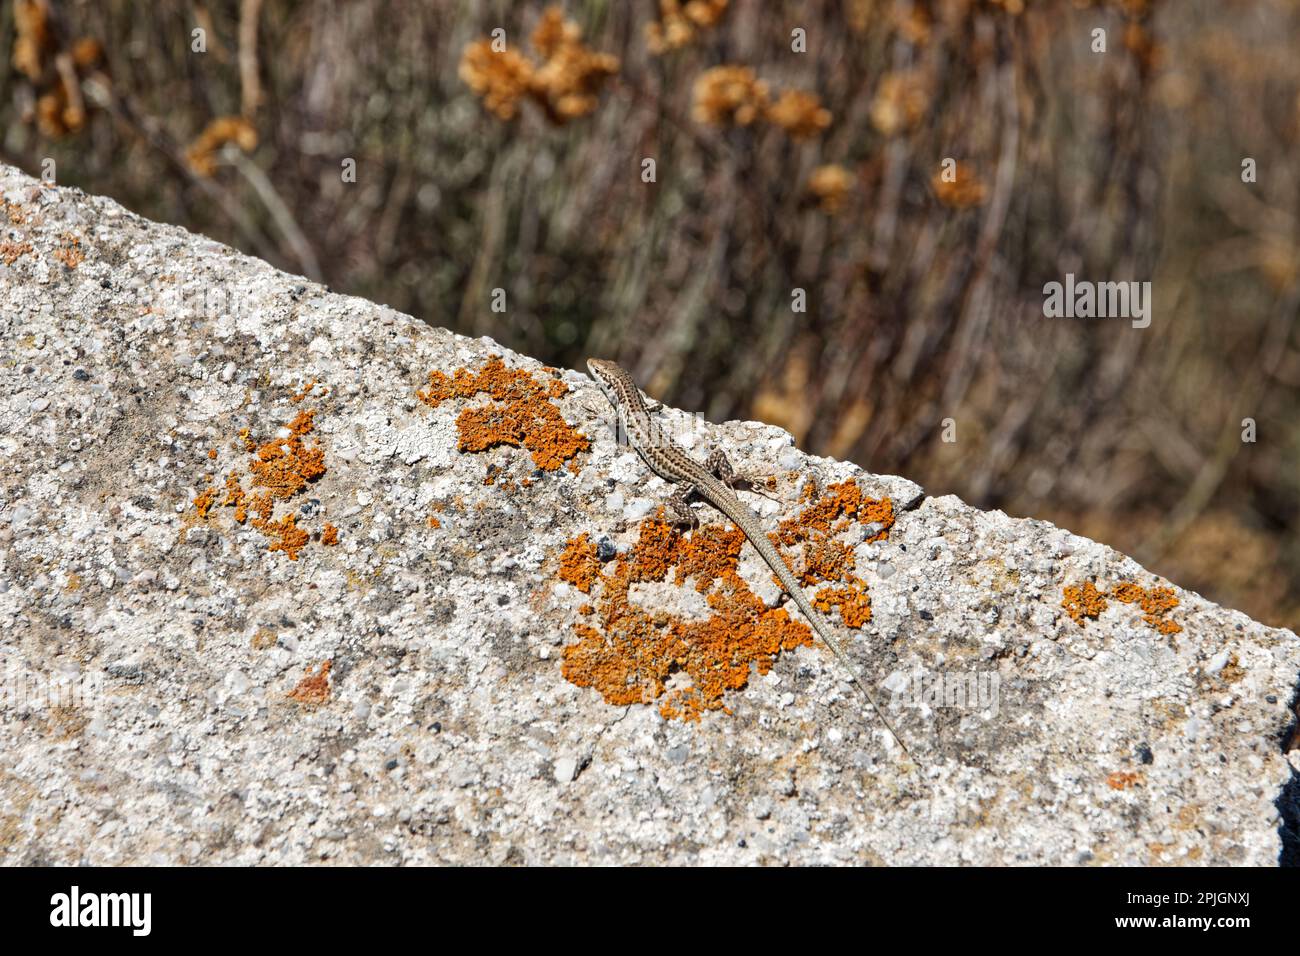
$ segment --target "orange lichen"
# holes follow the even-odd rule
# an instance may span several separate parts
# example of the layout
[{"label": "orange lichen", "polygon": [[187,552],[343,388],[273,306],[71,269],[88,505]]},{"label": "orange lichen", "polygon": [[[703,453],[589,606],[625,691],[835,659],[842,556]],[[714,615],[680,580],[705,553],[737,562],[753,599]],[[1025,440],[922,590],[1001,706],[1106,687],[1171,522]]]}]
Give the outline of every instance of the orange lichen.
[{"label": "orange lichen", "polygon": [[427,520],[428,528],[437,529],[441,527],[441,523],[438,517],[430,515]]},{"label": "orange lichen", "polygon": [[318,670],[314,673],[309,669],[302,679],[287,695],[291,699],[308,706],[317,706],[327,701],[331,692],[329,680],[329,674],[332,668],[332,661],[326,659],[320,665]]},{"label": "orange lichen", "polygon": [[332,524],[327,522],[322,528],[321,537],[321,543],[326,546],[333,546],[338,544],[339,536],[339,529]]},{"label": "orange lichen", "polygon": [[[623,705],[659,700],[664,718],[697,719],[704,711],[724,709],[724,692],[746,686],[751,667],[767,674],[780,651],[811,644],[809,627],[792,621],[784,609],[769,609],[748,589],[736,571],[739,549],[719,557],[703,558],[716,542],[731,541],[731,529],[720,526],[704,527],[687,536],[678,533],[657,517],[643,521],[641,538],[631,552],[615,561],[613,570],[599,577],[602,586],[595,610],[600,629],[584,623],[574,625],[579,642],[564,648],[563,675],[577,686],[596,688],[610,704]],[[631,603],[628,590],[633,583],[664,580],[675,566],[679,583],[697,576],[696,589],[705,594],[711,613],[706,620],[682,620],[663,613],[652,613]],[[690,686],[669,688],[668,683],[675,673],[690,679]]]},{"label": "orange lichen", "polygon": [[802,500],[812,502],[795,517],[781,522],[776,537],[782,544],[791,545],[808,540],[817,533],[824,535],[838,534],[856,521],[860,525],[879,525],[878,530],[865,540],[872,542],[885,540],[895,521],[892,499],[873,499],[865,496],[855,481],[848,480],[827,487],[824,493],[814,499],[815,491],[811,485],[805,488]]},{"label": "orange lichen", "polygon": [[237,472],[231,470],[226,479],[226,488],[227,494],[222,503],[223,506],[232,506],[236,507],[235,520],[240,524],[244,523],[247,517],[246,493],[241,486]]},{"label": "orange lichen", "polygon": [[[1115,585],[1107,592],[1100,592],[1088,581],[1082,588],[1068,587],[1064,588],[1065,599],[1062,604],[1075,622],[1083,627],[1085,617],[1096,618],[1107,606],[1107,597],[1126,604],[1138,604],[1143,612],[1143,622],[1165,636],[1182,632],[1182,627],[1167,616],[1180,603],[1171,587],[1144,588],[1132,582],[1122,582]],[[1084,608],[1093,608],[1092,614]]]},{"label": "orange lichen", "polygon": [[1133,786],[1141,785],[1143,781],[1142,774],[1135,772],[1118,771],[1110,773],[1106,780],[1108,786],[1116,790],[1125,790]]},{"label": "orange lichen", "polygon": [[302,410],[288,426],[290,434],[287,438],[271,440],[258,447],[255,460],[250,466],[256,486],[266,487],[275,498],[285,500],[303,490],[309,482],[318,479],[325,471],[323,450],[318,443],[309,449],[302,441],[302,436],[313,431],[314,410]]},{"label": "orange lichen", "polygon": [[254,520],[253,525],[272,541],[268,549],[269,552],[282,551],[292,560],[296,561],[300,550],[308,543],[309,533],[296,526],[296,513],[288,513],[278,520],[274,521],[264,518]]},{"label": "orange lichen", "polygon": [[1107,606],[1107,600],[1091,581],[1087,581],[1081,586],[1071,585],[1064,588],[1062,606],[1077,625],[1084,626],[1086,618],[1096,619]]},{"label": "orange lichen", "polygon": [[22,256],[31,253],[33,248],[29,241],[15,242],[6,240],[0,242],[0,257],[6,265],[11,265]]},{"label": "orange lichen", "polygon": [[829,613],[832,607],[839,606],[842,620],[845,626],[854,629],[862,627],[872,619],[871,600],[864,583],[854,575],[846,586],[824,588],[817,593],[813,600],[814,607],[823,613]]},{"label": "orange lichen", "polygon": [[[325,473],[324,452],[319,443],[307,448],[302,438],[314,430],[314,410],[301,410],[286,427],[288,435],[258,445],[251,437],[249,427],[239,429],[239,441],[251,457],[248,467],[253,487],[266,489],[257,494],[244,489],[239,470],[233,469],[227,473],[224,484],[225,494],[220,506],[235,508],[234,519],[239,525],[248,522],[270,540],[269,552],[281,551],[294,561],[310,539],[310,532],[297,526],[297,515],[291,512],[276,520],[274,513],[276,501],[292,498]],[[209,487],[193,501],[200,518],[205,519],[216,503],[217,489]],[[327,523],[321,538],[324,544],[337,544],[337,529]],[[209,449],[208,459],[216,458],[216,449]]]},{"label": "orange lichen", "polygon": [[575,538],[570,540],[560,557],[560,578],[571,584],[583,593],[590,593],[591,588],[600,574],[600,563],[595,545],[589,541],[588,536],[585,532]]},{"label": "orange lichen", "polygon": [[213,505],[216,497],[216,489],[209,487],[199,494],[193,501],[200,518],[206,520],[209,512]]},{"label": "orange lichen", "polygon": [[60,244],[53,254],[54,258],[62,263],[69,269],[75,269],[83,262],[85,257],[81,247],[80,238],[71,233],[63,233],[60,238]]},{"label": "orange lichen", "polygon": [[1140,602],[1140,606],[1144,612],[1143,620],[1162,634],[1170,635],[1182,632],[1182,627],[1167,617],[1174,607],[1178,606],[1179,602],[1172,588],[1164,587],[1155,587],[1148,590]]},{"label": "orange lichen", "polygon": [[[752,668],[767,674],[780,652],[813,644],[809,626],[794,621],[784,608],[770,609],[756,596],[737,572],[745,534],[733,525],[704,525],[687,534],[667,522],[661,513],[640,523],[638,541],[603,574],[585,535],[569,543],[561,557],[561,577],[571,583],[582,581],[584,594],[599,583],[595,607],[582,611],[584,616],[596,615],[598,627],[584,622],[574,626],[579,641],[564,650],[563,674],[575,685],[596,688],[609,703],[622,705],[658,700],[664,718],[693,720],[708,710],[725,710],[724,693],[746,686]],[[865,583],[852,574],[852,550],[829,538],[855,521],[882,521],[882,536],[893,522],[892,503],[865,499],[852,481],[836,486],[808,506],[786,526],[787,543],[809,542],[804,555],[805,577],[837,582],[813,600],[824,613],[838,606],[845,625],[856,629],[871,619],[871,606]],[[676,585],[690,585],[705,597],[709,618],[685,620],[632,605],[628,594],[632,584],[668,581],[670,573]],[[668,687],[673,674],[689,680],[689,686]]]},{"label": "orange lichen", "polygon": [[529,451],[535,465],[544,471],[553,471],[590,446],[590,440],[568,424],[550,399],[559,398],[569,387],[557,379],[542,383],[526,370],[507,368],[499,357],[492,356],[478,373],[471,373],[464,368],[458,369],[450,377],[438,370],[430,371],[428,387],[416,392],[418,400],[435,408],[445,400],[487,394],[492,401],[490,405],[465,409],[458,417],[458,451],[478,452],[502,445],[524,448]]},{"label": "orange lichen", "polygon": [[218,457],[218,453],[216,448],[210,448],[207,453],[209,460],[214,460]]}]

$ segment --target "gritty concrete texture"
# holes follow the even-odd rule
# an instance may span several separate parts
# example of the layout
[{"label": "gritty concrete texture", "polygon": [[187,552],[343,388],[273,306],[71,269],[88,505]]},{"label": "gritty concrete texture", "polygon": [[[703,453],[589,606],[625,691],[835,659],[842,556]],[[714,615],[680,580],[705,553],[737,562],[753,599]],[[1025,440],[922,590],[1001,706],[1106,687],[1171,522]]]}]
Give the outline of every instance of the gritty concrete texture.
[{"label": "gritty concrete texture", "polygon": [[[566,679],[563,661],[595,599],[559,577],[559,554],[585,532],[603,569],[622,559],[669,490],[610,434],[603,398],[582,373],[549,371],[487,340],[470,340],[280,272],[207,239],[140,219],[110,202],[0,168],[5,207],[0,262],[0,645],[5,683],[0,739],[0,858],[9,863],[464,863],[1275,864],[1279,859],[1300,753],[1286,750],[1300,665],[1298,639],[1176,588],[1146,610],[1138,599],[1165,584],[1124,555],[1045,523],[977,510],[952,497],[928,498],[910,481],[799,453],[782,430],[756,423],[702,424],[667,408],[662,419],[701,458],[720,443],[743,473],[774,476],[770,499],[743,493],[772,529],[799,508],[803,492],[849,478],[896,509],[886,538],[855,527],[847,544],[871,596],[872,620],[844,641],[917,757],[909,764],[860,703],[835,658],[821,645],[787,651],[697,721],[665,719],[656,703],[617,706]],[[487,395],[422,402],[430,371],[481,370],[492,354],[554,388],[554,408],[592,444],[545,471],[523,446],[462,450],[461,413],[488,405]],[[656,614],[708,615],[702,591],[669,578],[640,584],[632,597]],[[751,547],[742,550],[738,573],[769,606],[781,598]],[[238,520],[226,480],[232,473],[240,495],[277,484],[282,495]],[[1062,605],[1068,589],[1091,582],[1106,604],[1079,590],[1078,623]]]}]

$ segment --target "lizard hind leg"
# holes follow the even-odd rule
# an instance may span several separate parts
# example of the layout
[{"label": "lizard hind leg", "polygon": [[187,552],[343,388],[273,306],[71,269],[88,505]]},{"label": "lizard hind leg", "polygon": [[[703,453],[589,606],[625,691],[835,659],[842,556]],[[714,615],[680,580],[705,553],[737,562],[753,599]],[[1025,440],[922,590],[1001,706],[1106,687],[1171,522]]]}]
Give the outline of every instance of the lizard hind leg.
[{"label": "lizard hind leg", "polygon": [[706,460],[706,467],[724,484],[732,488],[742,484],[746,490],[776,501],[775,497],[761,490],[765,482],[758,479],[737,474],[722,449],[716,447]]},{"label": "lizard hind leg", "polygon": [[673,523],[687,526],[693,529],[699,526],[699,519],[689,504],[689,498],[695,489],[689,485],[681,485],[671,497],[665,502],[665,508],[673,516]]}]

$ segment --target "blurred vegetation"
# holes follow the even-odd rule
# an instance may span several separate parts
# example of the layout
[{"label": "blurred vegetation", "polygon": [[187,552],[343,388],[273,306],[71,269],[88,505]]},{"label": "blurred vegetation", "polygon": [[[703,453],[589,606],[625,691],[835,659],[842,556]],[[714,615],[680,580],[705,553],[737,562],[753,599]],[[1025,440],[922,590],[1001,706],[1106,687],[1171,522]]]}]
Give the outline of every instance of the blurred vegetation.
[{"label": "blurred vegetation", "polygon": [[[1162,575],[1274,624],[1300,619],[1300,344],[1295,322],[1300,296],[1300,8],[1283,0],[923,0],[761,3],[756,0],[565,4],[563,16],[531,3],[378,0],[133,2],[126,0],[17,0],[2,8],[4,159],[35,173],[52,156],[62,183],[113,196],[139,213],[213,236],[278,265],[470,335],[485,335],[554,364],[578,367],[587,354],[619,359],[658,397],[716,420],[750,416],[788,427],[805,448],[918,480],[929,491],[1056,522],[1134,555]],[[1153,324],[1043,317],[1043,285],[1070,272],[1090,281],[1152,280]],[[1257,161],[1258,183],[1242,183],[1242,158]],[[1258,443],[1240,441],[1244,417],[1257,421]],[[507,312],[490,310],[495,287],[507,290]],[[1107,53],[1091,50],[1096,27],[1106,29]],[[940,176],[943,158],[957,160],[955,182]],[[340,176],[346,158],[356,160],[355,184]],[[655,182],[643,182],[643,159],[655,159]],[[490,48],[496,28],[505,30],[506,52]],[[806,312],[794,311],[794,289],[806,290]],[[207,52],[194,52],[194,30],[203,29]],[[949,417],[958,441],[940,440]]]}]

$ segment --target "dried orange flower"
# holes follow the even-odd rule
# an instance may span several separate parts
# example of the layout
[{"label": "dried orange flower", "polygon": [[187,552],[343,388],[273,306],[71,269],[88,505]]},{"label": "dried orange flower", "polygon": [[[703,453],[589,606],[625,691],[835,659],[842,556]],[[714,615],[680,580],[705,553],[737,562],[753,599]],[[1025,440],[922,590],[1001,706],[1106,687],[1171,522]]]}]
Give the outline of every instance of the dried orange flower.
[{"label": "dried orange flower", "polygon": [[459,68],[459,76],[473,91],[483,99],[485,108],[501,119],[510,120],[517,114],[519,101],[529,93],[533,70],[532,62],[512,48],[497,52],[492,49],[492,41],[484,39],[469,44],[464,50]]},{"label": "dried orange flower", "polygon": [[717,126],[727,125],[748,126],[761,117],[769,101],[768,86],[758,79],[750,67],[724,65],[707,70],[696,79],[694,86],[692,116],[696,121]]},{"label": "dried orange flower", "polygon": [[830,215],[836,215],[842,210],[853,182],[852,174],[842,166],[835,164],[819,166],[813,172],[808,182],[808,191],[817,198],[821,210]]},{"label": "dried orange flower", "polygon": [[889,73],[883,77],[870,110],[872,122],[883,135],[892,136],[918,123],[922,118],[930,102],[924,80],[915,74],[905,73]]},{"label": "dried orange flower", "polygon": [[538,104],[552,121],[559,124],[594,111],[603,82],[619,71],[619,60],[612,55],[594,52],[581,43],[581,28],[574,22],[565,20],[558,6],[545,11],[531,37],[531,44],[543,60],[539,65],[513,49],[494,50],[492,40],[482,39],[469,44],[463,53],[459,69],[460,78],[484,101],[485,107],[500,119],[508,120],[517,115],[520,101],[527,97]]},{"label": "dried orange flower", "polygon": [[946,170],[942,168],[932,177],[931,186],[940,202],[954,208],[966,208],[982,204],[986,197],[986,187],[975,175],[968,164],[957,162],[946,176]]},{"label": "dried orange flower", "polygon": [[660,21],[646,25],[647,43],[651,52],[657,55],[685,46],[694,40],[700,30],[714,26],[720,19],[727,7],[729,0],[690,0],[684,4],[674,0],[660,0]]},{"label": "dried orange flower", "polygon": [[243,152],[251,152],[257,145],[258,137],[255,129],[249,121],[240,116],[226,116],[213,119],[201,134],[195,139],[186,152],[186,161],[195,174],[204,178],[212,176],[216,170],[215,151],[229,142],[235,142]]},{"label": "dried orange flower", "polygon": [[768,108],[766,115],[768,120],[784,129],[793,139],[800,140],[815,137],[828,127],[831,121],[831,113],[820,105],[820,100],[815,94],[798,90],[789,90],[782,93],[776,102]]},{"label": "dried orange flower", "polygon": [[13,44],[12,63],[15,69],[24,74],[32,81],[39,81],[43,72],[46,55],[56,46],[49,25],[49,10],[47,0],[16,0],[13,9],[15,39]]},{"label": "dried orange flower", "polygon": [[545,62],[533,75],[532,89],[535,97],[553,121],[561,123],[593,112],[598,104],[598,94],[606,79],[619,70],[619,60],[610,54],[596,53],[581,44],[581,31],[575,23],[564,21],[559,9],[554,7],[547,10],[533,36],[533,45],[545,58]]}]

